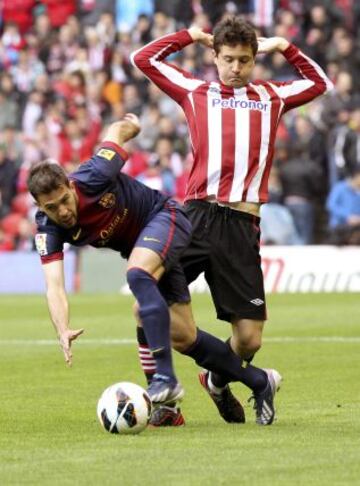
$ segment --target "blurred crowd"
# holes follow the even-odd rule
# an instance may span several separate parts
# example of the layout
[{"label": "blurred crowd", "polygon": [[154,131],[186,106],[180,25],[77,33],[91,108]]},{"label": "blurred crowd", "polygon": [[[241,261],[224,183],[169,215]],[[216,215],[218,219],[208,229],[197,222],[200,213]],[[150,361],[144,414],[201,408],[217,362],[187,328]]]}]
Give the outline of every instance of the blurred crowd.
[{"label": "blurred crowd", "polygon": [[[127,146],[130,157],[124,170],[149,186],[163,191],[181,201],[192,161],[185,119],[180,109],[129,63],[129,54],[148,41],[194,24],[210,32],[215,23],[226,15],[241,14],[253,23],[261,36],[282,36],[293,42],[323,67],[337,88],[328,96],[287,114],[279,127],[273,168],[270,179],[270,202],[262,211],[263,244],[310,244],[315,243],[360,244],[360,2],[356,0],[241,0],[236,1],[196,0],[2,0],[0,18],[0,251],[32,249],[34,206],[26,189],[27,174],[32,165],[46,158],[56,159],[68,172],[92,156],[107,125],[131,111],[139,115],[142,123],[142,133]],[[210,50],[197,45],[191,45],[170,60],[202,79],[215,80],[217,75]],[[294,79],[294,72],[280,53],[258,58],[253,77],[280,80]]]}]

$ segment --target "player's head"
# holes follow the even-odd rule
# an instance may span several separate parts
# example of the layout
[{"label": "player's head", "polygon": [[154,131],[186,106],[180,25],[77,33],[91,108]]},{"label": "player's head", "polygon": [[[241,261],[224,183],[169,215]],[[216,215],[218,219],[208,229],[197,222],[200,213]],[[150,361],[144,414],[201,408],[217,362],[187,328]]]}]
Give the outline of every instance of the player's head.
[{"label": "player's head", "polygon": [[57,164],[50,161],[44,161],[34,166],[30,172],[28,182],[28,188],[41,210],[46,213],[49,218],[57,224],[65,228],[70,228],[76,225],[78,213],[77,206],[78,200],[73,182],[69,180],[64,170]]},{"label": "player's head", "polygon": [[239,17],[231,16],[219,22],[215,27],[213,33],[214,61],[217,67],[220,80],[226,85],[235,88],[240,88],[248,83],[255,64],[255,58],[258,48],[258,44],[255,30],[250,24]]}]

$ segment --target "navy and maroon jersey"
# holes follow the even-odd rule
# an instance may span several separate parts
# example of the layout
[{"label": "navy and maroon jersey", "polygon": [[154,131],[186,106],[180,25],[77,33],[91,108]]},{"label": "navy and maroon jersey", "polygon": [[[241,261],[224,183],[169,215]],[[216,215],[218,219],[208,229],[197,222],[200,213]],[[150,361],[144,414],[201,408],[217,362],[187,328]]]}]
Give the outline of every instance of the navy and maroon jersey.
[{"label": "navy and maroon jersey", "polygon": [[128,257],[140,232],[153,217],[157,213],[162,209],[169,198],[156,191],[149,188],[120,171],[127,158],[126,152],[114,143],[104,142],[94,156],[70,175],[70,179],[74,182],[79,201],[78,206],[78,221],[76,226],[70,229],[64,229],[50,220],[44,212],[38,211],[36,215],[37,230],[36,241],[37,250],[41,257],[42,263],[63,259],[63,246],[66,241],[75,246],[80,246],[88,245],[99,248],[110,248],[121,253],[124,258]]}]

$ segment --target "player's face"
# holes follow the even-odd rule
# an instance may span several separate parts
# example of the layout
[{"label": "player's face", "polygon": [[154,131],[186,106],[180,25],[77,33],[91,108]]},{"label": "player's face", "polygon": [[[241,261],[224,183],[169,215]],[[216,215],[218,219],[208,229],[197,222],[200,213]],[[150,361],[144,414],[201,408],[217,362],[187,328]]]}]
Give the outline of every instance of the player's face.
[{"label": "player's face", "polygon": [[62,185],[57,189],[48,194],[39,195],[37,202],[41,210],[45,212],[50,219],[58,225],[67,229],[74,227],[77,223],[78,212],[77,207],[77,195],[73,183],[70,181],[70,187]]},{"label": "player's face", "polygon": [[250,45],[238,44],[234,46],[222,45],[217,55],[215,54],[214,61],[217,67],[220,80],[225,85],[235,88],[240,88],[247,84],[250,78],[255,63],[255,59]]}]

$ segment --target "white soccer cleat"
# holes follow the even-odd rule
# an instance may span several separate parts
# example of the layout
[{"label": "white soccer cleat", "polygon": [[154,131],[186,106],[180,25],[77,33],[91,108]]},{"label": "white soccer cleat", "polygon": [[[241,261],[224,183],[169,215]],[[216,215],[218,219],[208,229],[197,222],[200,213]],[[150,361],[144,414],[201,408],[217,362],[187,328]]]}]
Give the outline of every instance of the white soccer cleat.
[{"label": "white soccer cleat", "polygon": [[266,387],[264,391],[260,393],[255,393],[250,397],[249,402],[252,398],[254,401],[254,408],[256,412],[256,423],[260,425],[271,425],[275,419],[275,415],[274,398],[276,393],[280,388],[282,378],[280,374],[277,370],[271,369],[263,369],[266,373],[268,378],[268,382]]}]

